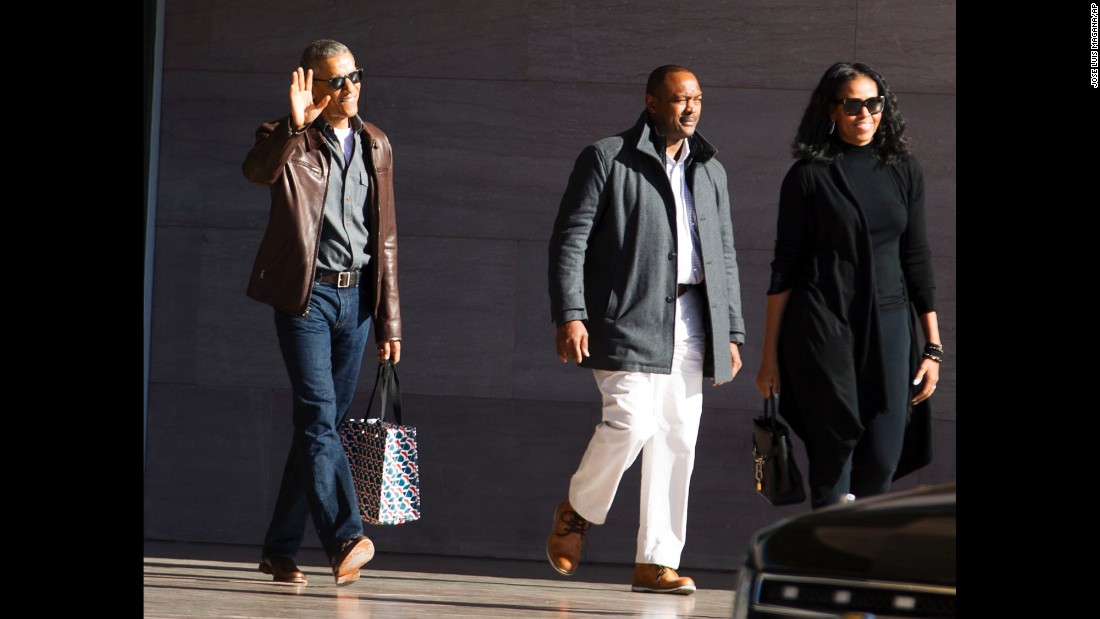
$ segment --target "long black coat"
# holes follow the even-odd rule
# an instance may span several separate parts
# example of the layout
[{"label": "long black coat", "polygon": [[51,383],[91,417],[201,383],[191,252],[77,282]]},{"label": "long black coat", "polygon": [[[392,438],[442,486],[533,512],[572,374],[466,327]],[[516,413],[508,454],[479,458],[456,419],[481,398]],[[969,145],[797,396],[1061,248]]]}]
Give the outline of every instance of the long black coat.
[{"label": "long black coat", "polygon": [[[886,410],[885,374],[874,273],[872,242],[865,215],[837,161],[832,163],[796,162],[787,173],[781,188],[777,242],[769,295],[791,290],[781,325],[779,347],[780,380],[783,393],[778,410],[802,441],[815,444],[817,453],[836,453],[835,461],[814,461],[827,474],[838,473],[848,453],[862,434],[861,409],[875,412]],[[925,234],[922,172],[915,158],[890,165],[891,177],[907,207],[909,220],[901,241],[901,265],[911,306],[918,314],[934,310],[934,283],[930,253]],[[931,459],[931,414],[927,399],[911,410],[902,459],[895,475],[895,480],[927,464]],[[920,358],[916,324],[912,326],[911,376],[915,374]],[[817,426],[829,431],[810,434],[804,420],[805,415],[825,416]]]}]

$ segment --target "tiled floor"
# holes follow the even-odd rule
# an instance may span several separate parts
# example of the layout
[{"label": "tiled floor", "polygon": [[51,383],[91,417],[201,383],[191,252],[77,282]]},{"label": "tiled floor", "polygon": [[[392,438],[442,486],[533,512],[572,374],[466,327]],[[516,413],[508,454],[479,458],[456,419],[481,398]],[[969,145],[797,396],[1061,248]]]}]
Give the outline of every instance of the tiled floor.
[{"label": "tiled floor", "polygon": [[280,618],[321,617],[377,619],[604,618],[729,618],[732,607],[732,573],[684,571],[695,579],[700,591],[690,596],[643,594],[630,592],[631,565],[583,565],[573,578],[557,576],[547,564],[502,560],[379,554],[364,570],[359,582],[337,588],[320,552],[300,552],[297,563],[309,578],[309,585],[278,585],[257,570],[258,548],[146,543],[144,563],[144,616],[150,618],[214,617],[229,618]]}]

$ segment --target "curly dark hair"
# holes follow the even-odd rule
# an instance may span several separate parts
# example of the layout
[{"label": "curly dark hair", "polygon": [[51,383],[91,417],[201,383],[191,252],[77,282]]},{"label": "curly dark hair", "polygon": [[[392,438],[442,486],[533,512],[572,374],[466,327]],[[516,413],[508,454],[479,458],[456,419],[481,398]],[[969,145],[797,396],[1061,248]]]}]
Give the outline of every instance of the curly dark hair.
[{"label": "curly dark hair", "polygon": [[908,159],[911,154],[910,141],[904,134],[906,124],[898,108],[896,96],[882,75],[865,64],[839,62],[834,64],[825,71],[813,92],[801,120],[795,140],[792,145],[792,154],[797,159],[820,162],[830,162],[841,150],[840,140],[836,133],[830,134],[830,124],[829,111],[841,87],[854,78],[867,77],[877,84],[879,94],[885,96],[885,104],[879,126],[872,139],[872,148],[875,158],[887,164]]}]

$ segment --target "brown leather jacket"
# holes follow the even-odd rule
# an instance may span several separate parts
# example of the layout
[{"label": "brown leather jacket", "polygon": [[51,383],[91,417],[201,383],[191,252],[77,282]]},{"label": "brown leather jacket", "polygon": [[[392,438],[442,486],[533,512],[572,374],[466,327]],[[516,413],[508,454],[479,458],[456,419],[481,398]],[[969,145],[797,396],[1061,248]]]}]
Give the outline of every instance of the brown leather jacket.
[{"label": "brown leather jacket", "polygon": [[[319,130],[313,126],[294,136],[289,135],[288,117],[277,121],[263,124],[257,129],[255,145],[248,154],[242,166],[246,179],[270,186],[271,204],[268,225],[256,256],[247,290],[248,296],[283,311],[302,316],[308,313],[322,228],[324,200],[331,166],[327,147]],[[369,226],[373,252],[368,268],[374,301],[373,314],[377,341],[402,339],[397,276],[397,246],[392,175],[392,151],[387,136],[374,125],[363,121],[362,143],[365,152],[370,153],[368,164],[371,177],[369,196],[371,206]]]}]

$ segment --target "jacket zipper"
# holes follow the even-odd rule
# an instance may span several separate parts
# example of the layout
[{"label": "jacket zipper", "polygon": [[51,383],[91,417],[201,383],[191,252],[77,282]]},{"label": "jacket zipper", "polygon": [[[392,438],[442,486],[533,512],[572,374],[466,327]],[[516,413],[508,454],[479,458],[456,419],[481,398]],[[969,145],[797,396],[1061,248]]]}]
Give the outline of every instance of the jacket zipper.
[{"label": "jacket zipper", "polygon": [[[325,206],[323,197],[322,202],[321,216],[318,220],[319,223],[316,235],[315,250],[310,263],[314,265],[311,270],[310,279],[307,294],[307,305],[302,317],[307,317],[311,309],[312,289],[316,276],[316,263],[319,252],[320,241],[324,224],[324,210]],[[325,175],[325,190],[323,195],[327,197],[331,165],[327,158],[322,161],[323,170]]]}]

